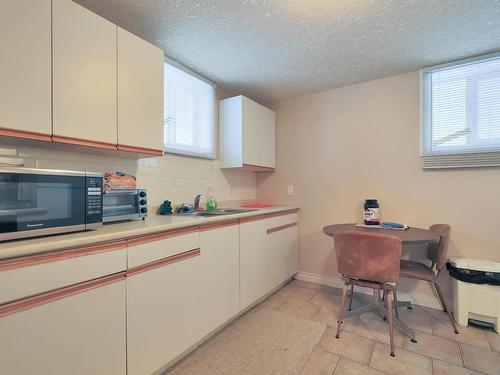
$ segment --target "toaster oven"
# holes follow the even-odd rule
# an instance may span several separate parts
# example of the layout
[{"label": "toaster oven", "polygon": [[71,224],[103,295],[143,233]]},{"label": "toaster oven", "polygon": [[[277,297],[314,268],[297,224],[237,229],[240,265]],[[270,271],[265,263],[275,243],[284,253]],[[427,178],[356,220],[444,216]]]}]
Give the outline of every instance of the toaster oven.
[{"label": "toaster oven", "polygon": [[145,219],[148,213],[147,202],[147,193],[145,189],[118,189],[116,190],[109,190],[103,194],[103,222],[108,222],[139,219]]}]

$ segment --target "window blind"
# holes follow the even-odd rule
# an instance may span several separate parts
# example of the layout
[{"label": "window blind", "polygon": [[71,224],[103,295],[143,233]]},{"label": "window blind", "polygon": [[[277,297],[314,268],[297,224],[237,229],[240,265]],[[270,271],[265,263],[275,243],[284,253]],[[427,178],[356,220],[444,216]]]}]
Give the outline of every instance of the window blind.
[{"label": "window blind", "polygon": [[164,68],[164,145],[167,152],[211,159],[215,158],[215,87],[208,83],[176,67],[165,61]]},{"label": "window blind", "polygon": [[428,68],[422,70],[421,81],[421,153],[424,169],[477,167],[500,166],[500,54],[496,54]]}]

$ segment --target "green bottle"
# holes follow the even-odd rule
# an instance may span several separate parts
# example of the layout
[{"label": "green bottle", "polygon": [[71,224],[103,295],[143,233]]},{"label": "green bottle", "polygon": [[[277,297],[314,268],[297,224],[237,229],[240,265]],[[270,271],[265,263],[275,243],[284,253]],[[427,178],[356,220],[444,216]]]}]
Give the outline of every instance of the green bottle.
[{"label": "green bottle", "polygon": [[215,199],[214,199],[211,195],[207,201],[206,206],[207,211],[208,210],[213,210],[217,209],[217,203]]}]

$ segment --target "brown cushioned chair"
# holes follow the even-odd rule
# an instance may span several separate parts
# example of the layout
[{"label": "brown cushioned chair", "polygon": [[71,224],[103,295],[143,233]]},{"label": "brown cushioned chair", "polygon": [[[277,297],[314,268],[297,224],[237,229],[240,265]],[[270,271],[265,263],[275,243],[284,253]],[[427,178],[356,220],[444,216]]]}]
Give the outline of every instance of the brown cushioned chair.
[{"label": "brown cushioned chair", "polygon": [[[334,238],[334,242],[337,261],[338,272],[342,274],[345,283],[343,288],[341,305],[338,320],[337,333],[336,337],[339,338],[344,311],[346,303],[347,288],[355,285],[385,291],[388,311],[392,311],[393,301],[393,291],[399,278],[401,251],[402,247],[400,238],[381,234],[349,231],[336,234]],[[392,313],[387,316],[389,328],[391,356],[394,356],[393,328]]]},{"label": "brown cushioned chair", "polygon": [[427,249],[427,259],[431,261],[431,265],[430,266],[423,263],[409,260],[401,260],[400,269],[400,277],[426,281],[430,282],[434,287],[445,312],[447,312],[455,333],[458,334],[457,326],[447,306],[440,288],[438,281],[440,273],[445,267],[451,227],[446,224],[435,224],[429,227],[429,230],[440,236],[440,239],[438,243],[430,244]]}]

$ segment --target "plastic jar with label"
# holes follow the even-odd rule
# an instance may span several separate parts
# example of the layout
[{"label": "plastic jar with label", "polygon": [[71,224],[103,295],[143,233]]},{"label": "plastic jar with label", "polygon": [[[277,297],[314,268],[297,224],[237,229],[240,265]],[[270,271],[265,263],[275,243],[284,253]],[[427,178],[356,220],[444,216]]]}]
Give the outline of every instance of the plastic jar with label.
[{"label": "plastic jar with label", "polygon": [[377,200],[375,199],[366,199],[364,205],[364,224],[367,225],[380,225],[380,206]]}]

